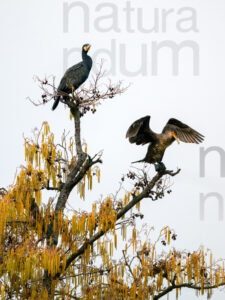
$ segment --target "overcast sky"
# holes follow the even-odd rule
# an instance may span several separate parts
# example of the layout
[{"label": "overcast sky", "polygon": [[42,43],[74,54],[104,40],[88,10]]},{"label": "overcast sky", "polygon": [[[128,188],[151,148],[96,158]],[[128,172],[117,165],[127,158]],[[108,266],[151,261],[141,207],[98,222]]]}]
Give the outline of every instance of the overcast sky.
[{"label": "overcast sky", "polygon": [[[124,84],[133,83],[128,91],[124,94],[104,103],[95,115],[88,114],[82,120],[82,136],[88,144],[88,149],[92,155],[104,148],[101,184],[95,186],[94,192],[87,198],[85,206],[98,198],[100,194],[106,195],[116,190],[120,178],[130,167],[130,162],[143,158],[147,148],[129,144],[125,137],[126,130],[133,121],[147,114],[151,115],[151,128],[159,133],[170,117],[178,118],[206,136],[206,140],[201,146],[189,144],[174,144],[168,149],[163,161],[169,169],[182,168],[181,174],[174,179],[173,192],[160,201],[152,203],[147,199],[140,204],[145,214],[145,221],[159,230],[167,224],[178,233],[178,239],[175,245],[178,249],[196,249],[201,245],[211,249],[217,258],[225,257],[225,243],[223,238],[225,229],[225,194],[224,175],[220,171],[225,165],[221,165],[219,153],[215,151],[210,153],[205,160],[205,175],[200,178],[200,148],[216,147],[224,154],[225,145],[224,130],[225,125],[224,110],[225,86],[224,82],[225,64],[225,42],[224,38],[225,20],[225,0],[199,0],[115,1],[80,1],[32,0],[1,0],[0,5],[0,22],[1,46],[0,50],[1,70],[1,114],[0,123],[1,133],[0,178],[1,186],[7,187],[13,180],[16,168],[24,163],[23,134],[30,137],[32,128],[39,127],[46,119],[58,138],[64,129],[72,131],[72,124],[68,117],[69,113],[61,103],[55,112],[51,111],[52,103],[42,107],[35,107],[25,98],[40,99],[41,92],[33,80],[34,75],[42,77],[54,74],[58,83],[66,68],[81,60],[79,48],[85,43],[91,43],[90,55],[94,58],[95,67],[102,57],[106,60],[105,66],[109,71],[108,77],[115,81],[124,80]],[[200,221],[200,194],[206,195],[210,193],[216,193],[215,197],[209,198],[205,204],[205,219]],[[182,300],[195,299],[193,291],[183,291]],[[213,299],[220,300],[224,292],[216,292]],[[219,210],[217,197],[220,200]]]}]

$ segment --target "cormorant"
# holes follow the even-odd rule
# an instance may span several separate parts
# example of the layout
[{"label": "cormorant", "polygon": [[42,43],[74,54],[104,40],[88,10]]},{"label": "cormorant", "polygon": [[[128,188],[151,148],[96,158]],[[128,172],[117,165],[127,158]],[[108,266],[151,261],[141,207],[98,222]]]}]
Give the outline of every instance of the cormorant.
[{"label": "cormorant", "polygon": [[[76,90],[82,84],[86,81],[89,75],[90,71],[92,67],[92,61],[91,57],[87,55],[88,52],[91,46],[92,45],[86,44],[82,46],[82,61],[79,63],[69,68],[65,73],[61,80],[57,90],[59,92],[63,92],[69,94]],[[59,95],[55,97],[55,100],[53,105],[52,110],[55,110],[59,103],[61,95]],[[65,101],[69,98],[66,96],[62,96]]]},{"label": "cormorant", "polygon": [[181,141],[187,143],[193,143],[198,144],[204,141],[204,136],[193,129],[187,125],[176,119],[172,118],[168,121],[162,132],[163,133],[158,134],[152,131],[149,126],[150,116],[146,116],[139,119],[132,124],[127,131],[126,138],[129,138],[130,143],[134,143],[138,145],[150,143],[145,158],[142,160],[133,163],[141,162],[145,162],[156,165],[155,166],[156,171],[165,170],[165,166],[162,162],[163,156],[166,149],[168,147],[176,140],[177,142]]}]

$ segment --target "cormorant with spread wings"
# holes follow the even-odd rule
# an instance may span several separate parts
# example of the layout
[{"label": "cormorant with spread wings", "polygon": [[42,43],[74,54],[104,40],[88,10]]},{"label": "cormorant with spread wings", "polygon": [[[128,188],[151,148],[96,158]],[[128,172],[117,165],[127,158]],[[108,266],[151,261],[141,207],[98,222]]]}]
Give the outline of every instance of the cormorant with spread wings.
[{"label": "cormorant with spread wings", "polygon": [[[82,61],[79,63],[69,68],[65,73],[62,79],[61,80],[57,90],[58,93],[62,92],[68,94],[72,93],[74,91],[80,87],[80,85],[84,83],[87,79],[89,75],[90,71],[92,67],[92,61],[91,57],[87,55],[88,52],[91,46],[92,45],[86,44],[82,46]],[[55,98],[54,104],[53,105],[52,110],[55,110],[59,103],[61,95],[57,95]],[[68,100],[68,96],[62,96],[64,100]]]},{"label": "cormorant with spread wings", "polygon": [[129,139],[130,143],[134,143],[138,145],[150,143],[145,158],[142,160],[133,163],[141,162],[145,162],[156,165],[155,166],[156,171],[165,170],[165,166],[162,161],[166,148],[170,146],[175,140],[187,143],[193,143],[198,144],[204,141],[204,136],[198,132],[187,125],[176,119],[172,118],[168,121],[162,132],[163,133],[158,134],[152,131],[149,126],[150,116],[146,116],[134,122],[129,128],[125,137]]}]

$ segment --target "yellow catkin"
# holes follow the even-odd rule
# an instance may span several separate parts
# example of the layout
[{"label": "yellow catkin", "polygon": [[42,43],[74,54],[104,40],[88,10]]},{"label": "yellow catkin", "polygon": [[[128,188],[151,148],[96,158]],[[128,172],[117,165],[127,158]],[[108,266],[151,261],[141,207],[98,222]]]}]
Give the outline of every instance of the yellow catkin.
[{"label": "yellow catkin", "polygon": [[117,235],[115,231],[114,236],[114,246],[116,250],[117,248]]},{"label": "yellow catkin", "polygon": [[140,212],[140,203],[139,201],[136,205],[137,210]]},{"label": "yellow catkin", "polygon": [[25,161],[29,160],[28,159],[29,152],[28,148],[28,144],[26,141],[25,146]]},{"label": "yellow catkin", "polygon": [[90,176],[90,190],[92,190],[92,182],[93,178],[91,174]]},{"label": "yellow catkin", "polygon": [[110,257],[114,256],[113,255],[113,244],[110,240]]},{"label": "yellow catkin", "polygon": [[133,253],[135,253],[136,249],[136,244],[137,246],[136,239],[136,228],[133,228],[132,238],[133,248]]},{"label": "yellow catkin", "polygon": [[171,238],[171,234],[170,230],[168,230],[168,234],[167,239],[168,244],[170,244]]},{"label": "yellow catkin", "polygon": [[140,194],[140,190],[139,189],[135,191],[135,196],[139,196]]},{"label": "yellow catkin", "polygon": [[42,198],[42,194],[40,190],[39,190],[35,192],[35,196],[37,205],[40,206],[41,204]]},{"label": "yellow catkin", "polygon": [[128,202],[127,194],[125,194],[124,199],[124,206],[126,206]]},{"label": "yellow catkin", "polygon": [[204,275],[202,275],[201,278],[201,295],[204,295]]},{"label": "yellow catkin", "polygon": [[4,294],[4,286],[2,286],[1,289],[1,299],[4,300],[5,299]]},{"label": "yellow catkin", "polygon": [[100,169],[98,167],[97,172],[98,183],[100,183]]},{"label": "yellow catkin", "polygon": [[127,229],[126,225],[123,225],[122,228],[122,234],[123,240],[126,240],[127,234]]},{"label": "yellow catkin", "polygon": [[81,197],[84,201],[85,199],[85,181],[82,185],[82,188]]}]

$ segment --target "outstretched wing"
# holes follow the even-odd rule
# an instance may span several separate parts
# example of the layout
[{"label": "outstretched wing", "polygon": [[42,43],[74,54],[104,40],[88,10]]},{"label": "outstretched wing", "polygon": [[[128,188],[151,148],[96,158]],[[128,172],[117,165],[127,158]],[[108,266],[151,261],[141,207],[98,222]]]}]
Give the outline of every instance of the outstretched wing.
[{"label": "outstretched wing", "polygon": [[198,132],[187,125],[176,119],[172,118],[170,118],[163,130],[163,133],[167,132],[165,131],[170,131],[174,133],[180,141],[187,143],[194,143],[198,144],[204,141],[204,136]]},{"label": "outstretched wing", "polygon": [[126,138],[128,138],[131,144],[132,143],[136,143],[137,145],[144,144],[148,143],[153,141],[153,133],[149,127],[150,116],[146,116],[135,121],[129,128],[126,134]]}]

